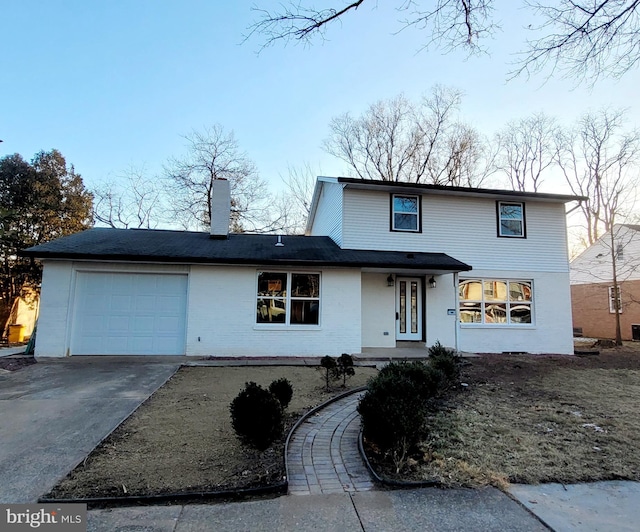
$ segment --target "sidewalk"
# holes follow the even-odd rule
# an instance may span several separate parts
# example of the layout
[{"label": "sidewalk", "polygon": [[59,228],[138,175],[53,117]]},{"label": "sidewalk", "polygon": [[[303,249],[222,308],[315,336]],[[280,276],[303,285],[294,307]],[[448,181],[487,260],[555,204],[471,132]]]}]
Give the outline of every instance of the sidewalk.
[{"label": "sidewalk", "polygon": [[494,488],[479,490],[440,490],[435,487],[415,490],[381,491],[300,496],[285,496],[275,499],[206,505],[141,507],[89,511],[89,531],[146,530],[173,532],[282,531],[309,532],[360,531],[372,532],[435,531],[441,532],[466,530],[471,531],[521,532],[546,531],[546,527],[519,504]]}]

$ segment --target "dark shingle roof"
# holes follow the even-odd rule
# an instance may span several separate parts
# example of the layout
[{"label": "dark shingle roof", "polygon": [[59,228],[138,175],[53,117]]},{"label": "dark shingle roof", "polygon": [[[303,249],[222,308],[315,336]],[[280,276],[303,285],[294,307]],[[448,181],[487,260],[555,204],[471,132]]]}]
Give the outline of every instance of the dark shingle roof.
[{"label": "dark shingle roof", "polygon": [[335,266],[442,271],[469,271],[471,267],[443,253],[429,253],[341,249],[327,236],[282,236],[283,247],[276,246],[277,237],[273,235],[231,234],[228,239],[213,239],[208,233],[162,230],[150,230],[95,228],[23,250],[20,255],[44,259],[103,260],[213,264],[239,264],[309,266]]}]

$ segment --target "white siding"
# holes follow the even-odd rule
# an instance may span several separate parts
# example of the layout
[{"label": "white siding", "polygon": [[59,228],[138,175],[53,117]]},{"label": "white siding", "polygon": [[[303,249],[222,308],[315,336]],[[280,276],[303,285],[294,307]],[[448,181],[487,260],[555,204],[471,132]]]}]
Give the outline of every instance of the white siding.
[{"label": "white siding", "polygon": [[436,284],[436,288],[430,288],[427,281],[425,290],[426,298],[426,345],[431,346],[439,341],[444,347],[456,348],[456,314],[452,315],[448,315],[447,311],[452,308],[455,312],[456,306],[456,292],[457,288],[454,284],[454,274],[447,275],[435,276]]},{"label": "white siding", "polygon": [[44,261],[41,297],[40,315],[38,321],[37,339],[35,353],[37,357],[62,357],[67,355],[67,325],[69,321],[69,307],[73,269],[71,262]]},{"label": "white siding", "polygon": [[[612,282],[613,277],[612,266],[610,233],[607,233],[571,262],[571,284],[583,284]],[[640,280],[640,232],[622,225],[616,225],[614,229],[614,246],[621,246],[623,254],[622,258],[618,257],[616,261],[616,267],[618,281],[625,281]]]},{"label": "white siding", "polygon": [[343,204],[343,188],[341,184],[328,182],[322,182],[321,190],[313,226],[309,234],[312,236],[328,236],[340,246],[342,246],[343,232],[343,220],[342,216]]},{"label": "white siding", "polygon": [[517,351],[515,352],[562,354],[573,354],[571,300],[568,273],[547,273],[535,271],[505,271],[485,270],[460,274],[460,277],[470,278],[476,276],[480,278],[513,278],[533,280],[534,323],[530,325],[515,326],[485,325],[460,325],[459,334],[459,348],[463,351],[496,353]]},{"label": "white siding", "polygon": [[252,267],[192,266],[190,279],[189,316],[187,335],[187,355],[238,356],[309,356],[338,355],[344,352],[355,353],[360,351],[361,331],[360,283],[360,272],[345,270],[325,270],[321,272],[320,326],[256,325],[256,295],[257,269]]},{"label": "white siding", "polygon": [[362,347],[396,347],[395,299],[396,288],[387,286],[387,274],[373,273],[362,273]]},{"label": "white siding", "polygon": [[562,203],[525,202],[527,238],[497,238],[496,202],[492,199],[428,195],[422,196],[422,233],[390,232],[390,199],[389,193],[346,188],[344,192],[343,247],[347,249],[369,249],[426,252],[443,252],[476,268],[526,269],[538,271],[567,272],[568,268],[565,209]]}]

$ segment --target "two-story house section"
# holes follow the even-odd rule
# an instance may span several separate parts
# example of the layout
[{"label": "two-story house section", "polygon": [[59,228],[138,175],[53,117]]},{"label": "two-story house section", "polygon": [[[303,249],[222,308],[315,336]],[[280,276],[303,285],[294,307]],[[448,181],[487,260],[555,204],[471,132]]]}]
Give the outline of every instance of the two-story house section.
[{"label": "two-story house section", "polygon": [[[592,245],[571,261],[570,272],[573,322],[574,328],[584,336],[594,338],[616,338],[616,313],[619,313],[622,340],[640,340],[640,225],[616,224],[613,228],[613,236],[610,230],[604,234]],[[614,258],[617,293],[614,284]]]},{"label": "two-story house section", "polygon": [[310,236],[328,236],[344,250],[401,251],[409,259],[424,253],[441,253],[468,266],[454,271],[444,271],[437,268],[379,268],[365,267],[361,269],[361,309],[362,347],[393,348],[401,341],[419,341],[431,345],[437,341],[463,351],[480,352],[573,353],[571,305],[567,243],[565,204],[582,200],[576,196],[362,180],[358,179],[319,177],[316,185],[306,234]]},{"label": "two-story house section", "polygon": [[416,345],[440,343],[464,351],[487,352],[573,353],[564,205],[577,197],[377,182],[338,178],[318,178],[306,235],[229,234],[230,186],[226,180],[214,181],[212,203],[215,207],[209,232],[95,228],[24,250],[21,254],[43,261],[43,275],[36,357],[91,355],[284,356],[324,356],[367,352],[367,348],[393,348],[411,341]]}]

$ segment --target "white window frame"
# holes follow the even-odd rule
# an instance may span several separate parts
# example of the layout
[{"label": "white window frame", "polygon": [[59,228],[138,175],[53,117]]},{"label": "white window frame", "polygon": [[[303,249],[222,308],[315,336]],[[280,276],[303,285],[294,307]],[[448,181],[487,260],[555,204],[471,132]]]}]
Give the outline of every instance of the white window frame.
[{"label": "white window frame", "polygon": [[[525,205],[523,202],[507,201],[498,201],[497,215],[498,235],[499,237],[508,238],[526,238],[526,229],[525,225],[526,221],[525,210]],[[520,218],[504,218],[507,220],[516,220],[521,222],[521,229],[520,234],[503,234],[502,227],[502,205],[508,205],[519,206],[521,215]]]},{"label": "white window frame", "polygon": [[[254,324],[258,327],[263,327],[272,328],[276,327],[309,328],[319,328],[321,321],[322,280],[321,272],[315,271],[295,271],[262,269],[257,271],[256,276],[256,282],[254,291],[256,304],[260,298],[270,299],[285,299],[285,322],[259,322],[256,313]],[[259,278],[262,273],[269,273],[286,275],[286,294],[283,296],[259,296]],[[317,301],[318,305],[318,319],[317,323],[291,323],[292,301]],[[291,294],[292,280],[294,275],[317,275],[319,284],[318,289],[318,297],[311,297],[295,296]]]},{"label": "white window frame", "polygon": [[[486,278],[470,277],[468,278],[459,278],[458,281],[457,293],[459,322],[461,327],[505,327],[514,328],[519,327],[530,328],[535,326],[534,300],[535,294],[534,283],[532,279],[502,278]],[[507,289],[507,300],[497,300],[485,301],[485,282],[501,282],[506,283]],[[531,295],[530,299],[521,301],[511,301],[509,295],[509,283],[528,283],[531,288]],[[485,305],[488,304],[505,304],[506,322],[491,323],[486,321],[486,316]],[[479,303],[482,321],[478,322],[463,322],[461,319],[461,313],[464,303]],[[477,299],[463,299],[460,295],[460,285],[464,282],[468,281],[479,282],[481,285],[481,298]],[[511,322],[511,308],[518,305],[526,305],[530,307],[531,323],[515,322]]]},{"label": "white window frame", "polygon": [[[421,201],[419,195],[407,194],[392,194],[391,199],[391,230],[401,232],[410,232],[417,233],[421,232]],[[416,213],[395,210],[395,198],[410,198],[416,200]],[[396,227],[396,214],[413,215],[416,221],[415,229],[400,228]]]},{"label": "white window frame", "polygon": [[[608,286],[609,311],[612,315],[616,313],[615,303],[616,304],[614,296],[614,286]],[[619,284],[618,286],[617,302],[619,307],[619,313],[623,313],[622,312],[621,288]]]}]

